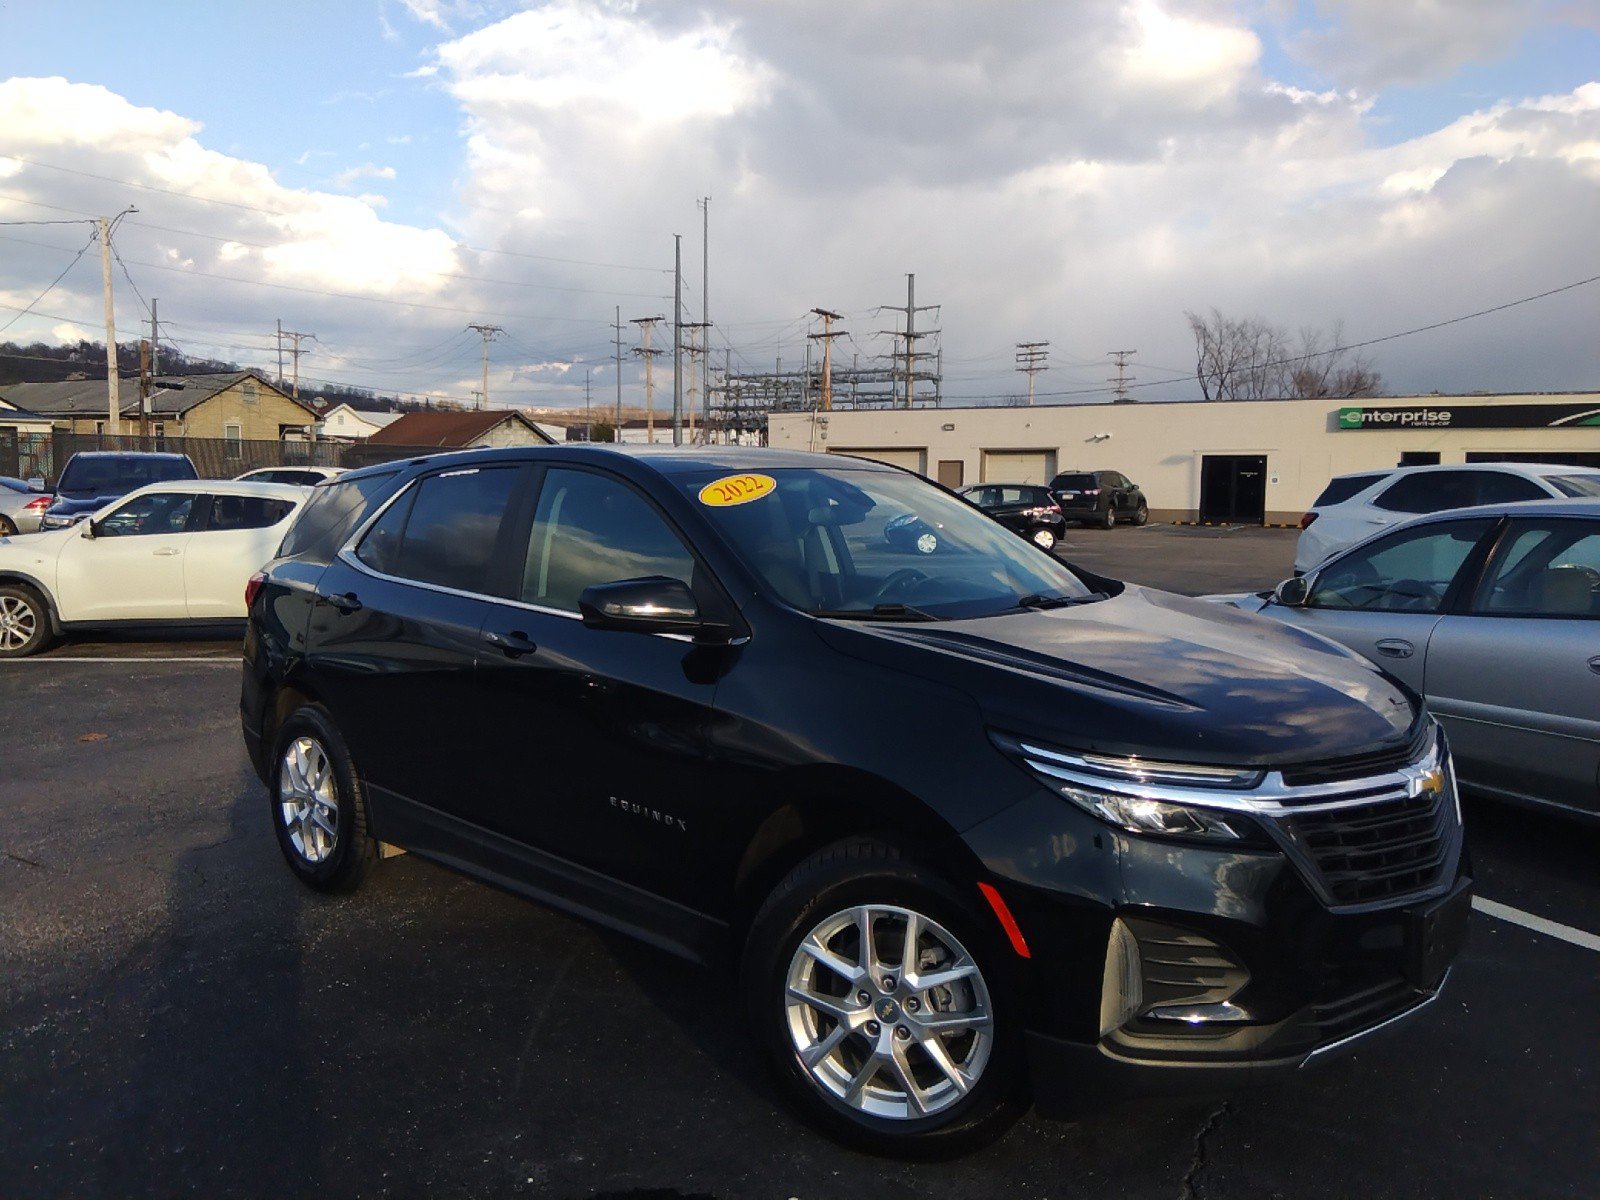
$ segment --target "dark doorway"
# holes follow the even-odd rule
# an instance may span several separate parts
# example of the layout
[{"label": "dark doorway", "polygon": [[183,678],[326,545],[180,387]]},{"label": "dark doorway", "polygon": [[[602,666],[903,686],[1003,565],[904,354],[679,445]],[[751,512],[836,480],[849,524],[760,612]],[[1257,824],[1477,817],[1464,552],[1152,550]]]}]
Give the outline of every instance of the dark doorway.
[{"label": "dark doorway", "polygon": [[1199,520],[1208,522],[1263,524],[1265,515],[1266,456],[1262,455],[1202,455]]},{"label": "dark doorway", "polygon": [[1465,457],[1467,463],[1508,462],[1553,464],[1566,466],[1600,467],[1600,453],[1584,452],[1556,452],[1468,452]]},{"label": "dark doorway", "polygon": [[939,460],[937,467],[937,481],[945,487],[953,489],[961,487],[964,482],[964,460]]},{"label": "dark doorway", "polygon": [[1441,461],[1440,452],[1416,451],[1402,451],[1397,465],[1401,467],[1439,465]]}]

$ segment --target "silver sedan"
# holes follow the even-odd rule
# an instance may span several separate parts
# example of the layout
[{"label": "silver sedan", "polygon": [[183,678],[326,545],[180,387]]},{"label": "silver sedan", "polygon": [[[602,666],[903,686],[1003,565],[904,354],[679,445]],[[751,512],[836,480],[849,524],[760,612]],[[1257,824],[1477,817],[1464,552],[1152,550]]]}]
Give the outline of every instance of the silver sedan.
[{"label": "silver sedan", "polygon": [[36,532],[40,526],[40,518],[53,497],[42,491],[42,485],[0,475],[0,536]]},{"label": "silver sedan", "polygon": [[1600,501],[1572,500],[1460,509],[1419,518],[1338,554],[1304,578],[1286,580],[1271,594],[1215,598],[1337,640],[1372,660],[1425,696],[1429,707],[1449,732],[1461,783],[1496,797],[1600,817]]}]

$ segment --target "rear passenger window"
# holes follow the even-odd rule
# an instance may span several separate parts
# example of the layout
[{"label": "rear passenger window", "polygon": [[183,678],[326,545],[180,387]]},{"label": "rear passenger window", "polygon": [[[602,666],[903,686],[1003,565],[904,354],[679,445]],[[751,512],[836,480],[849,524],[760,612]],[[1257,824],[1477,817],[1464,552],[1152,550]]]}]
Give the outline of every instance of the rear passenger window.
[{"label": "rear passenger window", "polygon": [[1508,503],[1550,498],[1548,493],[1532,481],[1520,476],[1495,472],[1483,472],[1481,476],[1478,503],[1483,504]]},{"label": "rear passenger window", "polygon": [[491,594],[491,575],[500,528],[520,473],[515,466],[448,471],[427,477],[389,509],[363,538],[357,555],[376,570],[407,579],[482,594]]},{"label": "rear passenger window", "polygon": [[212,498],[209,508],[207,530],[212,531],[241,530],[267,528],[285,519],[294,508],[293,503],[287,500],[254,496],[230,496],[220,495]]},{"label": "rear passenger window", "polygon": [[521,595],[523,602],[576,612],[580,593],[590,585],[651,576],[667,576],[692,585],[694,560],[673,531],[645,500],[620,480],[591,472],[552,468],[545,475],[532,528]]},{"label": "rear passenger window", "polygon": [[313,562],[328,563],[350,534],[366,517],[378,499],[385,494],[398,471],[390,471],[339,482],[318,490],[289,530],[279,551],[280,557],[300,557]]},{"label": "rear passenger window", "polygon": [[1378,496],[1372,503],[1385,510],[1411,513],[1430,513],[1477,504],[1477,472],[1461,471],[1427,471],[1402,477]]}]

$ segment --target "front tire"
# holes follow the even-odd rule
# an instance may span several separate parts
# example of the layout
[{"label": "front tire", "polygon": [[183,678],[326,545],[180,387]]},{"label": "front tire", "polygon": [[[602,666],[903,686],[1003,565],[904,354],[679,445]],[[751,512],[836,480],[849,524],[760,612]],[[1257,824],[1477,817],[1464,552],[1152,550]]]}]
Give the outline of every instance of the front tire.
[{"label": "front tire", "polygon": [[0,584],[0,658],[20,658],[35,654],[49,647],[55,640],[51,626],[48,607],[38,592],[24,584]]},{"label": "front tire", "polygon": [[999,1138],[1026,1107],[1020,1030],[1013,1009],[1009,963],[995,933],[946,881],[882,842],[858,841],[831,846],[797,867],[773,893],[752,924],[745,956],[745,993],[753,1026],[782,1095],[807,1121],[841,1142],[875,1153],[914,1158],[951,1157]]},{"label": "front tire", "polygon": [[358,888],[379,856],[378,842],[370,836],[366,802],[346,746],[326,710],[315,704],[298,709],[284,722],[278,734],[269,804],[280,848],[291,869],[308,887],[325,892],[350,892]]},{"label": "front tire", "polygon": [[1143,501],[1141,501],[1134,512],[1133,524],[1138,527],[1142,527],[1146,525],[1149,519],[1149,512],[1147,504]]}]

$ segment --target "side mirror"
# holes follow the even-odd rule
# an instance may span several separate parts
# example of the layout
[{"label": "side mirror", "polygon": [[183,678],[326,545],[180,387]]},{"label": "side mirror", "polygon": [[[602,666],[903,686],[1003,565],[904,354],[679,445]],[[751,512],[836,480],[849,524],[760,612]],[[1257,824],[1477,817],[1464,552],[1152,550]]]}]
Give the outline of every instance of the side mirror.
[{"label": "side mirror", "polygon": [[36,493],[45,493],[47,490],[47,485],[45,479],[40,476],[33,476],[27,482],[29,490]]},{"label": "side mirror", "polygon": [[82,528],[82,532],[81,536],[87,539],[92,540],[99,536],[99,528],[96,520],[92,518],[87,518],[81,524]]},{"label": "side mirror", "polygon": [[593,585],[584,589],[579,598],[579,608],[584,625],[590,628],[651,633],[697,633],[703,625],[698,605],[690,589],[682,581],[661,576],[654,576]]},{"label": "side mirror", "polygon": [[1272,593],[1272,602],[1287,607],[1304,607],[1310,594],[1311,585],[1309,577],[1293,577],[1280,582]]}]

